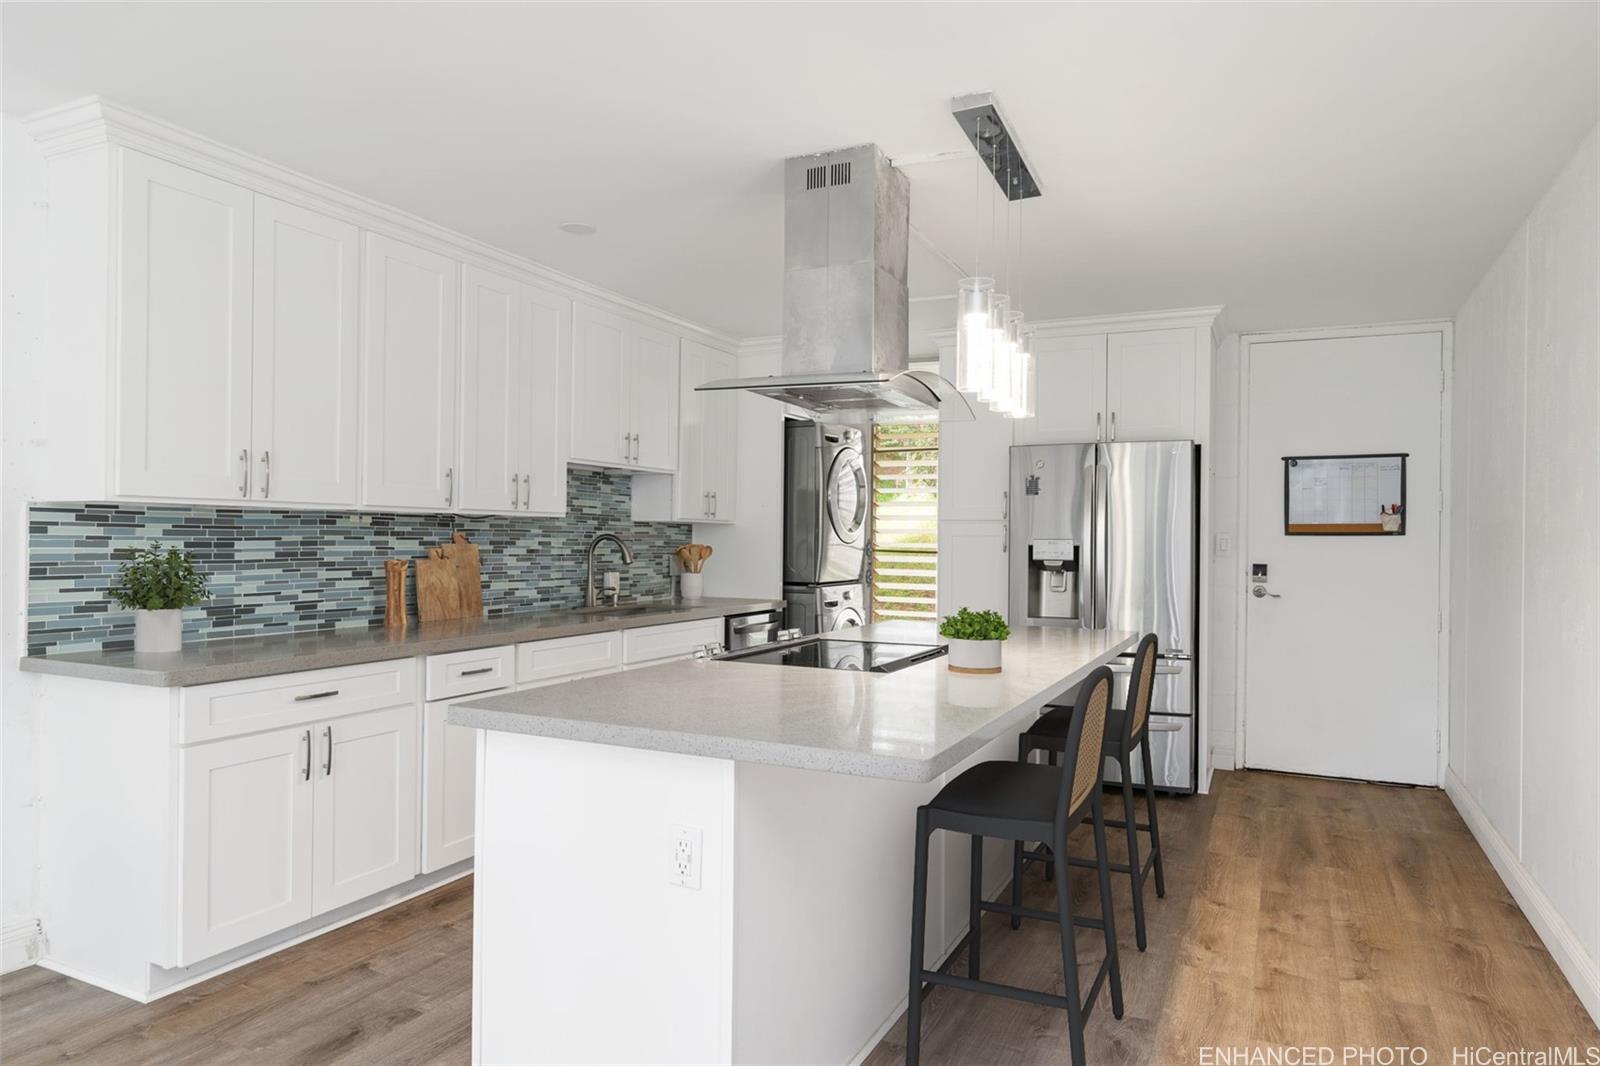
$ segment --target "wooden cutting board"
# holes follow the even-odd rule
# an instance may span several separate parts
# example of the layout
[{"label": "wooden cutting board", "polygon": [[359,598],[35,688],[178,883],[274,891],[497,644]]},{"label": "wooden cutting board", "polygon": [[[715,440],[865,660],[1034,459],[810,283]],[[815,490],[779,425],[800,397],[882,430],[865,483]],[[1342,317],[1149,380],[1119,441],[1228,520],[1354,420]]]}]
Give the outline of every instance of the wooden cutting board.
[{"label": "wooden cutting board", "polygon": [[480,556],[477,546],[469,542],[464,534],[456,533],[451,544],[430,549],[427,557],[418,561],[416,574],[418,615],[420,621],[425,622],[461,618],[481,618],[483,611]]}]

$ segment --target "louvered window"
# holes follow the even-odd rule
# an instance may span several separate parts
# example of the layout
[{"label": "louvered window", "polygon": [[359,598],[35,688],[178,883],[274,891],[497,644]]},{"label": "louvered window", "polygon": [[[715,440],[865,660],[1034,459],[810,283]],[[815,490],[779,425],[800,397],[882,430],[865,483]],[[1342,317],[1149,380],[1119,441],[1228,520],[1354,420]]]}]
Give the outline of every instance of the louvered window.
[{"label": "louvered window", "polygon": [[937,548],[939,423],[933,422],[875,424],[873,432],[873,513],[872,614],[874,622],[898,619],[935,620],[937,607]]}]

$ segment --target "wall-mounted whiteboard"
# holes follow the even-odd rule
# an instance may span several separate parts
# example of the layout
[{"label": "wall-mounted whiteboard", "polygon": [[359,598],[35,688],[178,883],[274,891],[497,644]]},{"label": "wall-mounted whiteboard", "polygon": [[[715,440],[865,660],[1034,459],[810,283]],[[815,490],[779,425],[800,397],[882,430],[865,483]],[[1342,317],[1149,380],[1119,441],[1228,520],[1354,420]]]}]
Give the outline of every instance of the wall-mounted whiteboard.
[{"label": "wall-mounted whiteboard", "polygon": [[1405,527],[1406,453],[1285,457],[1285,533],[1289,535],[1404,535]]}]

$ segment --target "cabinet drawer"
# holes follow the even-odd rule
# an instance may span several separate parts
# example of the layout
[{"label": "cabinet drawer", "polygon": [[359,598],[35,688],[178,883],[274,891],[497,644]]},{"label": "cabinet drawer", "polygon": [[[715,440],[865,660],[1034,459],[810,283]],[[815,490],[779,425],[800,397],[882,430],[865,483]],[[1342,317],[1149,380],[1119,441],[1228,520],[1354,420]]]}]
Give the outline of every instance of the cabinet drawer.
[{"label": "cabinet drawer", "polygon": [[675,623],[625,631],[623,645],[623,663],[630,665],[685,656],[710,643],[722,643],[724,635],[724,619],[714,618],[689,622]]},{"label": "cabinet drawer", "polygon": [[514,648],[508,646],[429,656],[426,660],[426,699],[430,701],[451,698],[511,686],[514,667]]},{"label": "cabinet drawer", "polygon": [[516,648],[516,680],[519,685],[570,677],[575,675],[605,672],[621,665],[621,633],[606,632],[579,636],[524,643]]},{"label": "cabinet drawer", "polygon": [[179,743],[184,744],[279,728],[416,702],[419,695],[417,659],[402,659],[361,665],[279,675],[181,689],[179,708]]}]

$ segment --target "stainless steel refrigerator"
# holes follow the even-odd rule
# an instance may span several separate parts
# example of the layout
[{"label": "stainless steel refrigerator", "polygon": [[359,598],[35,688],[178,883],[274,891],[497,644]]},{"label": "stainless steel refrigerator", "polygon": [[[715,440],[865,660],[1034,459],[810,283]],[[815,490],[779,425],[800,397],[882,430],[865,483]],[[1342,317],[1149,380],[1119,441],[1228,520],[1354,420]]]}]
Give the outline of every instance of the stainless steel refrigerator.
[{"label": "stainless steel refrigerator", "polygon": [[[1198,447],[1190,441],[1013,446],[1009,502],[1010,624],[1155,632],[1160,653],[1153,692],[1150,744],[1156,786],[1174,791],[1193,791],[1196,773],[1198,613]],[[1131,655],[1116,666],[1119,706],[1124,706]],[[1115,779],[1115,767],[1107,764],[1107,779]],[[1142,767],[1134,766],[1135,780],[1142,780]]]}]

